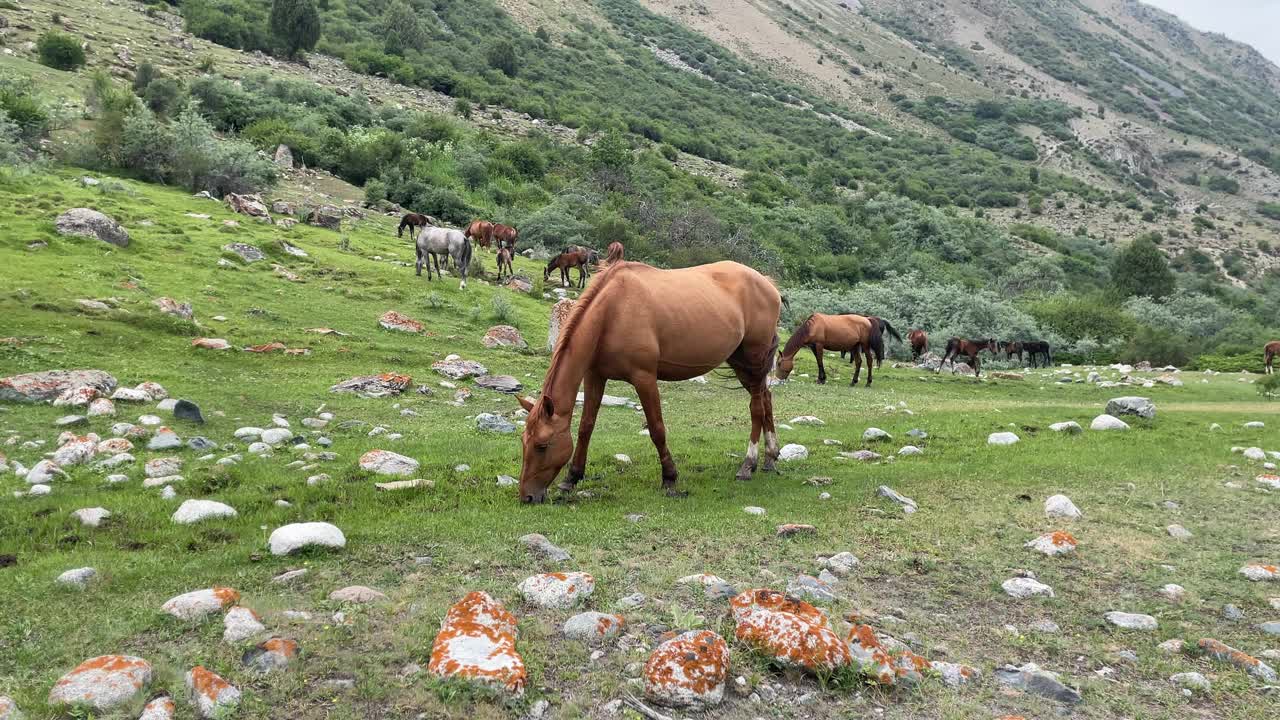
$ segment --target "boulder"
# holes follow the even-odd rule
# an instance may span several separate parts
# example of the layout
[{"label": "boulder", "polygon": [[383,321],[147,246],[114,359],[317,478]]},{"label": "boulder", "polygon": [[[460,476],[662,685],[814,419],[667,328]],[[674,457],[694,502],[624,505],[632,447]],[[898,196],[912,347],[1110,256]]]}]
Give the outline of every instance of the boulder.
[{"label": "boulder", "polygon": [[233,589],[224,587],[214,587],[190,592],[171,598],[162,605],[161,610],[179,619],[188,621],[199,620],[232,606],[240,600],[240,593]]},{"label": "boulder", "polygon": [[228,207],[234,212],[252,217],[269,218],[270,216],[267,207],[259,195],[227,193],[223,198]]},{"label": "boulder", "polygon": [[[54,407],[82,407],[91,404],[93,400],[99,397],[99,391],[95,388],[91,386],[77,386],[68,389],[59,395],[52,403]],[[116,391],[117,395],[121,390]]]},{"label": "boulder", "polygon": [[932,663],[901,646],[899,650],[889,646],[878,636],[873,628],[867,625],[855,624],[850,630],[847,639],[849,649],[854,661],[870,679],[881,685],[915,684],[923,679],[923,672],[930,669]]},{"label": "boulder", "polygon": [[353,393],[365,398],[378,398],[401,394],[412,384],[412,378],[407,375],[392,373],[383,373],[378,375],[358,376],[329,387],[332,393]]},{"label": "boulder", "polygon": [[1090,425],[1091,430],[1099,431],[1120,430],[1127,430],[1131,427],[1122,420],[1109,414],[1103,414],[1094,418]]},{"label": "boulder", "polygon": [[513,347],[519,349],[527,348],[528,344],[516,328],[509,325],[498,325],[488,329],[482,339],[482,343],[486,348]]},{"label": "boulder", "polygon": [[1280,568],[1274,565],[1252,563],[1241,568],[1238,572],[1249,580],[1257,582],[1274,581],[1280,580]]},{"label": "boulder", "polygon": [[1147,419],[1154,419],[1157,410],[1149,398],[1131,396],[1110,399],[1106,406],[1106,414],[1117,417],[1124,415],[1132,415]]},{"label": "boulder", "polygon": [[555,572],[531,576],[520,583],[517,589],[526,601],[539,607],[555,609],[567,609],[573,607],[591,595],[595,586],[595,580],[590,574],[582,572]]},{"label": "boulder", "polygon": [[1123,629],[1146,631],[1153,631],[1158,629],[1158,622],[1154,617],[1144,614],[1113,611],[1105,613],[1104,617],[1108,623]]},{"label": "boulder", "polygon": [[240,702],[241,695],[240,691],[218,675],[202,666],[196,666],[185,675],[185,682],[190,700],[200,718],[211,720],[220,720],[230,717]]},{"label": "boulder", "polygon": [[105,655],[86,660],[57,681],[49,692],[48,705],[55,707],[68,707],[88,709],[101,713],[105,713],[130,704],[139,699],[151,681],[153,673],[151,665],[141,658],[124,655]]},{"label": "boulder", "polygon": [[810,456],[808,450],[805,446],[798,444],[792,443],[783,446],[779,452],[778,460],[783,461],[790,461],[805,460]]},{"label": "boulder", "polygon": [[434,641],[427,670],[438,677],[456,677],[500,686],[513,693],[522,693],[527,681],[527,672],[522,658],[516,649],[517,619],[487,593],[476,591],[469,594],[450,608]]},{"label": "boulder", "polygon": [[381,475],[408,476],[415,474],[420,467],[420,463],[415,459],[389,451],[376,449],[367,452],[359,459],[359,468]]},{"label": "boulder", "polygon": [[153,305],[162,313],[188,320],[193,320],[193,310],[190,303],[180,303],[172,298],[168,297],[160,297],[153,301]]},{"label": "boulder", "polygon": [[1066,495],[1059,494],[1050,497],[1045,501],[1044,508],[1046,517],[1063,518],[1077,518],[1082,517],[1082,513]]},{"label": "boulder", "polygon": [[1031,578],[1017,577],[1006,580],[1002,584],[1002,588],[1007,595],[1016,599],[1022,599],[1040,596],[1052,598],[1056,596],[1051,587]]},{"label": "boulder", "polygon": [[548,331],[547,350],[552,353],[555,349],[560,330],[567,321],[570,313],[574,306],[574,301],[567,298],[562,298],[555,303],[551,310]]},{"label": "boulder", "polygon": [[764,653],[774,662],[811,672],[828,672],[849,665],[853,660],[848,646],[830,627],[826,617],[815,607],[803,601],[769,589],[752,589],[739,594],[729,602],[735,623],[735,637],[740,641]]},{"label": "boulder", "polygon": [[257,247],[247,244],[238,242],[223,245],[222,250],[236,255],[248,263],[264,260],[266,257],[265,253]]},{"label": "boulder", "polygon": [[572,617],[563,624],[562,631],[567,638],[593,644],[599,644],[607,641],[617,636],[625,625],[625,620],[619,615],[591,611],[581,613]]},{"label": "boulder", "polygon": [[294,159],[293,154],[289,146],[284,144],[279,144],[275,150],[273,157],[273,162],[278,166],[284,169],[293,169],[294,165]]},{"label": "boulder", "polygon": [[710,630],[688,631],[664,642],[655,649],[646,662],[642,673],[646,698],[660,705],[698,709],[719,705],[723,699],[729,664],[729,650],[722,637]]},{"label": "boulder", "polygon": [[224,616],[224,626],[223,641],[230,644],[236,644],[265,632],[266,628],[257,614],[252,609],[240,606],[230,608]]},{"label": "boulder", "polygon": [[519,392],[523,389],[522,383],[513,376],[505,375],[482,375],[475,378],[474,382],[475,386],[507,394],[515,394]]},{"label": "boulder", "polygon": [[519,540],[532,554],[540,558],[556,563],[568,561],[572,558],[568,552],[550,542],[546,537],[540,534],[534,533],[521,536]]},{"label": "boulder", "polygon": [[1074,552],[1078,544],[1075,538],[1069,533],[1062,531],[1054,531],[1040,536],[1026,543],[1025,546],[1048,556],[1054,556]]},{"label": "boulder", "polygon": [[117,222],[103,213],[87,208],[73,208],[59,215],[55,222],[56,231],[62,236],[81,236],[97,239],[122,248],[128,247],[130,239],[127,231]]},{"label": "boulder", "polygon": [[172,522],[179,524],[193,524],[210,519],[235,517],[239,514],[233,507],[217,501],[198,499],[189,499],[184,501],[172,516]]},{"label": "boulder", "polygon": [[1001,446],[1006,446],[1014,444],[1021,440],[1014,432],[997,432],[989,434],[987,441],[988,445]]},{"label": "boulder", "polygon": [[420,322],[393,310],[383,314],[379,319],[380,326],[386,329],[396,331],[414,333],[421,333],[426,327]]},{"label": "boulder", "polygon": [[247,651],[242,658],[242,663],[250,669],[258,673],[263,674],[286,669],[291,662],[297,657],[299,649],[297,642],[291,639],[278,637],[272,637]]},{"label": "boulder", "polygon": [[[83,588],[89,584],[97,575],[96,569],[92,567],[84,567],[66,571],[60,574],[55,580],[56,584],[79,588]],[[3,720],[4,715],[0,712],[0,720]]]},{"label": "boulder", "polygon": [[178,399],[174,404],[172,410],[176,419],[182,420],[199,424],[204,424],[204,419],[201,410],[198,405],[188,400],[182,399]]},{"label": "boulder", "polygon": [[469,377],[475,377],[489,374],[487,368],[478,362],[456,358],[451,359],[447,358],[433,363],[432,368],[438,373],[453,380],[459,380]]},{"label": "boulder", "polygon": [[268,543],[272,555],[286,555],[305,548],[315,546],[339,549],[345,547],[346,539],[341,530],[332,524],[323,522],[309,522],[305,523],[294,523],[280,527],[271,533]]},{"label": "boulder", "polygon": [[1051,424],[1048,428],[1052,431],[1074,435],[1083,433],[1083,429],[1076,421],[1066,421]]},{"label": "boulder", "polygon": [[0,379],[0,400],[36,403],[53,401],[69,390],[79,387],[89,387],[95,389],[99,395],[110,395],[118,385],[116,379],[108,373],[98,370],[52,370],[16,375]]},{"label": "boulder", "polygon": [[323,205],[313,209],[306,214],[305,221],[308,225],[334,230],[340,230],[343,214],[342,210],[333,206]]}]

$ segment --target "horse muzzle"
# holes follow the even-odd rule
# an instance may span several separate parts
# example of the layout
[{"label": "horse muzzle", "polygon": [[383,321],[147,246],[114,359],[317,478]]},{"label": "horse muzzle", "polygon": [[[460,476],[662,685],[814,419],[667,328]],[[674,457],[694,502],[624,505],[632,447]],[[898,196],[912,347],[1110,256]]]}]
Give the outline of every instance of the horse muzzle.
[{"label": "horse muzzle", "polygon": [[546,491],[543,490],[533,494],[526,494],[521,497],[522,504],[541,504],[545,502],[546,498]]}]

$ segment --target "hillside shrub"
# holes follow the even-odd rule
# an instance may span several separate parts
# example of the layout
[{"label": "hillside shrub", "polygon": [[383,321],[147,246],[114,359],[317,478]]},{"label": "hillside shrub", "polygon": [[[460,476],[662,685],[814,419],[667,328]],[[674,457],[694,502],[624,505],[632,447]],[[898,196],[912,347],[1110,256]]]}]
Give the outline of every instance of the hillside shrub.
[{"label": "hillside shrub", "polygon": [[272,0],[269,25],[275,43],[287,58],[296,58],[304,51],[311,51],[316,45],[321,35],[321,19],[313,0]]},{"label": "hillside shrub", "polygon": [[72,71],[84,65],[86,61],[85,54],[79,39],[71,35],[54,30],[50,30],[43,33],[37,40],[37,51],[40,63],[49,67],[66,71]]}]

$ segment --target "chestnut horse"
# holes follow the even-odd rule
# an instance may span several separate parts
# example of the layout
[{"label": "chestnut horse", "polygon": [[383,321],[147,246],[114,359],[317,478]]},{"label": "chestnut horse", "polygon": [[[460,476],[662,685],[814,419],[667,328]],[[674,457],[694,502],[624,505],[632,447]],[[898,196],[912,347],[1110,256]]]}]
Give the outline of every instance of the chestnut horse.
[{"label": "chestnut horse", "polygon": [[544,283],[548,281],[552,270],[559,269],[561,276],[561,283],[563,287],[570,287],[569,269],[577,267],[579,275],[579,279],[576,286],[580,289],[585,288],[586,280],[589,274],[589,267],[597,257],[595,251],[579,246],[570,246],[551,259],[544,270]]},{"label": "chestnut horse", "polygon": [[478,245],[485,248],[489,248],[492,240],[494,225],[492,222],[477,219],[471,222],[464,231],[464,235]]},{"label": "chestnut horse", "polygon": [[980,376],[980,363],[977,355],[983,350],[987,350],[994,356],[999,352],[998,341],[993,338],[975,341],[953,337],[947,343],[943,358],[935,372],[940,372],[942,366],[950,359],[954,373],[955,365],[955,358],[963,354],[969,358],[969,363],[974,370],[976,378]]},{"label": "chestnut horse", "polygon": [[491,232],[491,238],[501,246],[504,244],[515,252],[519,232],[516,228],[506,225],[493,222]]},{"label": "chestnut horse", "polygon": [[411,238],[416,237],[416,228],[424,228],[428,226],[433,226],[438,224],[436,220],[429,216],[410,212],[402,216],[397,232],[397,237],[402,237],[404,229],[409,228],[411,232]]},{"label": "chestnut horse", "polygon": [[[588,447],[607,380],[622,380],[635,386],[662,469],[662,488],[674,496],[678,471],[667,444],[657,381],[684,380],[700,376],[727,363],[750,394],[751,433],[746,455],[736,477],[748,481],[758,465],[760,433],[766,434],[764,470],[771,470],[779,454],[768,377],[778,339],[776,330],[781,306],[780,293],[766,277],[742,264],[727,262],[664,271],[634,261],[609,265],[576,302],[563,327],[538,399],[520,398],[521,405],[529,412],[522,438],[523,457],[519,485],[522,502],[542,502],[552,481],[572,456],[568,474],[559,489],[570,492],[584,476]],[[576,450],[570,432],[579,386],[583,387],[584,402]]]},{"label": "chestnut horse", "polygon": [[877,324],[870,318],[858,315],[828,315],[813,313],[793,333],[784,348],[779,353],[777,363],[777,378],[785,380],[794,369],[794,356],[803,346],[811,349],[817,361],[819,373],[817,382],[823,385],[826,381],[823,353],[825,349],[850,351],[856,364],[855,374],[851,384],[856,386],[861,372],[862,360],[860,353],[865,354],[868,372],[867,387],[872,383],[872,367],[874,363],[873,337],[878,333]]},{"label": "chestnut horse", "polygon": [[928,346],[928,338],[926,333],[920,329],[915,329],[908,332],[907,339],[911,348],[913,362],[918,362],[920,357],[927,352]]},{"label": "chestnut horse", "polygon": [[1264,361],[1266,374],[1273,374],[1273,360],[1276,355],[1280,353],[1280,341],[1269,341],[1264,347]]},{"label": "chestnut horse", "polygon": [[497,253],[497,281],[501,283],[503,276],[503,271],[505,266],[508,277],[514,277],[514,272],[512,264],[512,250],[504,246],[498,248]]},{"label": "chestnut horse", "polygon": [[623,244],[617,240],[608,244],[605,262],[606,265],[614,264],[623,260],[625,251]]},{"label": "chestnut horse", "polygon": [[[881,368],[884,357],[884,333],[889,333],[897,342],[902,342],[902,338],[892,326],[884,319],[873,316],[867,316],[872,322],[873,335],[870,341],[871,347],[875,355],[875,368]],[[855,354],[850,354],[849,361],[852,365],[856,358]],[[843,359],[848,351],[842,349],[839,356]]]},{"label": "chestnut horse", "polygon": [[1016,354],[1019,365],[1023,363],[1024,346],[1023,342],[1013,341],[1002,343],[1002,349],[1007,358],[1011,360]]}]

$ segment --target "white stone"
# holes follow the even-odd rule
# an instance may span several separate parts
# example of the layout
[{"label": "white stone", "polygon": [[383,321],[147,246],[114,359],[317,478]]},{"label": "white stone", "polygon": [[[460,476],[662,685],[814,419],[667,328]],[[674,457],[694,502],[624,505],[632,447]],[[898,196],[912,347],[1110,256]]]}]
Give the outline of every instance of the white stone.
[{"label": "white stone", "polygon": [[286,555],[308,546],[320,546],[332,548],[344,548],[347,540],[341,530],[332,524],[324,522],[308,522],[285,525],[272,532],[268,544],[273,555]]},{"label": "white stone", "polygon": [[1104,618],[1110,623],[1120,628],[1144,631],[1153,631],[1158,629],[1158,623],[1156,619],[1149,615],[1116,611],[1105,613]]},{"label": "white stone", "polygon": [[1047,517],[1072,518],[1077,518],[1082,517],[1082,513],[1068,497],[1062,494],[1058,494],[1050,497],[1045,501],[1044,510]]},{"label": "white stone", "polygon": [[907,445],[900,449],[897,454],[900,456],[913,456],[922,455],[923,451],[918,447],[911,445]]},{"label": "white stone", "polygon": [[1127,423],[1120,419],[1108,414],[1103,414],[1094,418],[1090,425],[1090,429],[1097,431],[1120,430],[1127,430],[1131,428]]},{"label": "white stone", "polygon": [[882,441],[892,439],[891,435],[882,429],[874,427],[871,427],[866,429],[862,435],[862,439],[865,441]]},{"label": "white stone", "polygon": [[420,466],[419,462],[415,459],[386,450],[371,450],[363,455],[359,461],[360,468],[381,475],[408,476],[416,474]]},{"label": "white stone", "polygon": [[1256,461],[1262,461],[1266,460],[1266,454],[1262,449],[1255,447],[1250,447],[1243,450],[1243,455],[1248,459]]},{"label": "white stone", "polygon": [[240,440],[250,440],[260,438],[263,432],[264,432],[262,428],[252,427],[241,427],[234,432],[234,437]]},{"label": "white stone", "polygon": [[750,515],[762,516],[766,514],[766,510],[764,508],[756,506],[747,506],[743,508],[744,512]]},{"label": "white stone", "polygon": [[261,434],[261,441],[272,446],[277,446],[285,443],[291,440],[294,436],[292,432],[286,428],[277,427],[264,430]]},{"label": "white stone", "polygon": [[266,628],[253,611],[248,608],[238,606],[230,609],[224,616],[224,628],[223,641],[227,643],[236,644],[265,632]]},{"label": "white stone", "polygon": [[1020,439],[1015,433],[1009,432],[998,432],[989,434],[987,441],[988,445],[1003,446],[1011,445],[1017,443]]},{"label": "white stone", "polygon": [[71,515],[80,521],[82,525],[89,527],[99,527],[103,520],[110,517],[112,513],[104,508],[100,507],[80,509],[72,512]]},{"label": "white stone", "polygon": [[[97,576],[96,568],[88,567],[81,568],[65,571],[56,578],[56,583],[62,585],[83,588]],[[0,718],[4,717],[0,714]]]},{"label": "white stone", "polygon": [[524,580],[517,588],[526,601],[539,607],[555,609],[566,609],[574,606],[591,595],[595,585],[594,579],[591,575],[581,572],[569,572],[567,573],[551,573],[535,575]]},{"label": "white stone", "polygon": [[794,425],[807,425],[820,426],[825,425],[825,422],[815,416],[809,415],[793,417],[789,422]]},{"label": "white stone", "polygon": [[161,608],[163,612],[167,613],[179,619],[189,621],[202,619],[209,615],[220,612],[238,599],[238,593],[227,588],[205,588],[173,597],[164,603]]},{"label": "white stone", "polygon": [[1076,421],[1055,422],[1049,426],[1050,430],[1057,432],[1064,432],[1068,434],[1078,434],[1082,432],[1081,426]]},{"label": "white stone", "polygon": [[838,577],[844,577],[852,573],[853,569],[859,564],[858,558],[851,553],[846,551],[826,558],[822,561],[822,567]]},{"label": "white stone", "polygon": [[146,477],[151,478],[169,476],[178,474],[182,471],[183,461],[181,458],[174,456],[169,457],[153,458],[144,465],[144,473]]},{"label": "white stone", "polygon": [[782,447],[779,453],[779,460],[784,461],[791,461],[808,459],[809,453],[806,447],[802,445],[792,443]]},{"label": "white stone", "polygon": [[189,499],[184,501],[172,516],[172,521],[177,524],[193,524],[209,519],[229,517],[236,517],[238,513],[234,508],[221,502],[199,499]]},{"label": "white stone", "polygon": [[1037,596],[1056,597],[1051,587],[1030,578],[1018,577],[1006,580],[1002,583],[1002,587],[1008,596],[1020,599]]}]

